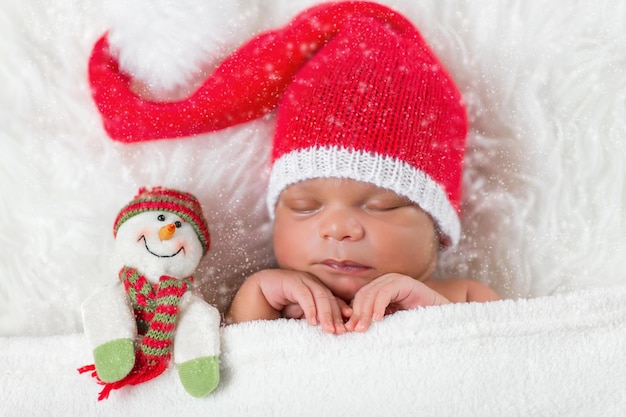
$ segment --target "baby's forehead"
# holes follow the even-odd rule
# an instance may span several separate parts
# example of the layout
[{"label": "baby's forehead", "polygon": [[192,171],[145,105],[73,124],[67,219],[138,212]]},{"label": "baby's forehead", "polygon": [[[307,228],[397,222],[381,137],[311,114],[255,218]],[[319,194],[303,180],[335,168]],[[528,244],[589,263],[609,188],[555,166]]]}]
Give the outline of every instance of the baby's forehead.
[{"label": "baby's forehead", "polygon": [[337,177],[322,177],[303,180],[289,185],[282,191],[279,197],[287,197],[296,194],[306,194],[304,193],[317,194],[330,193],[334,191],[341,193],[359,194],[366,195],[384,196],[402,198],[406,198],[389,189],[383,188],[369,182]]}]

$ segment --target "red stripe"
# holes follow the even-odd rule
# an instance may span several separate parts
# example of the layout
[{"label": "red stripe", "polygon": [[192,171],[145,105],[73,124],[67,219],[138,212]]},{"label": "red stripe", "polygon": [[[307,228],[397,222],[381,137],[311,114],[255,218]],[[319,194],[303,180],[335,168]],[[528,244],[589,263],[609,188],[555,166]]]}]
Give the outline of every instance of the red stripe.
[{"label": "red stripe", "polygon": [[149,348],[156,349],[166,349],[170,347],[172,343],[169,339],[161,340],[150,338],[145,337],[143,341],[142,340],[142,345],[143,345]]},{"label": "red stripe", "polygon": [[153,330],[165,333],[169,333],[174,331],[175,327],[175,323],[167,324],[169,323],[159,322],[152,322],[150,329],[151,330]]},{"label": "red stripe", "polygon": [[182,288],[172,287],[168,288],[164,288],[160,289],[158,293],[156,294],[157,298],[161,298],[167,296],[169,296],[182,297],[182,296],[186,290],[186,285]]},{"label": "red stripe", "polygon": [[136,296],[136,301],[140,306],[145,307],[147,306],[147,299],[143,294],[139,293],[137,293]]},{"label": "red stripe", "polygon": [[177,314],[178,312],[178,307],[173,305],[162,305],[157,308],[156,312],[166,314],[173,316]]},{"label": "red stripe", "polygon": [[143,320],[149,324],[152,320],[154,316],[154,312],[146,311],[147,310],[142,310],[141,313],[142,318],[143,316]]}]

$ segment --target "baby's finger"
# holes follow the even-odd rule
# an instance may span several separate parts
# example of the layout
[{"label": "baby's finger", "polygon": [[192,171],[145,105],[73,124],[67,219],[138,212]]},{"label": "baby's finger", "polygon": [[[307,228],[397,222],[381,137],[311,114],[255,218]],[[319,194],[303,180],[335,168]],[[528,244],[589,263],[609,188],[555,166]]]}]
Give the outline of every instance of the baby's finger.
[{"label": "baby's finger", "polygon": [[346,330],[348,331],[365,332],[370,326],[372,321],[371,316],[365,315],[363,316],[352,316],[345,325]]},{"label": "baby's finger", "polygon": [[331,306],[332,310],[334,325],[334,332],[332,333],[338,334],[342,334],[346,333],[346,328],[345,328],[343,311],[345,308],[350,309],[345,302],[335,297],[333,297]]},{"label": "baby's finger", "polygon": [[312,296],[315,308],[315,314],[317,321],[322,327],[323,330],[328,333],[335,333],[335,316],[340,315],[338,312],[338,307],[336,303],[335,298],[330,291],[324,287],[313,282],[304,283],[309,289]]},{"label": "baby's finger", "polygon": [[341,314],[344,319],[349,319],[352,315],[353,310],[344,300],[340,298],[336,298],[337,301],[340,309]]},{"label": "baby's finger", "polygon": [[302,283],[303,285],[298,287],[298,289],[292,292],[290,298],[292,302],[297,303],[300,307],[304,316],[309,324],[314,326],[318,324],[317,319],[317,313],[316,302],[313,294],[310,288],[306,284]]},{"label": "baby's finger", "polygon": [[372,320],[372,316],[371,312],[364,311],[362,307],[354,307],[352,314],[345,326],[348,331],[353,331],[362,332],[366,331],[369,327]]},{"label": "baby's finger", "polygon": [[[342,334],[346,333],[346,330],[342,313],[342,307],[338,299],[328,289],[327,296],[319,301],[323,304],[318,305],[318,316],[322,324],[322,327],[325,332],[333,334]],[[342,301],[345,307],[347,307],[346,303]]]},{"label": "baby's finger", "polygon": [[388,307],[398,298],[398,293],[396,289],[392,287],[385,286],[378,291],[374,299],[372,310],[372,320],[375,322],[381,321],[384,317]]},{"label": "baby's finger", "polygon": [[390,288],[377,282],[373,282],[357,293],[353,302],[353,313],[348,325],[349,329],[362,332],[368,329],[373,321],[375,322],[379,321],[383,318],[387,307],[393,298],[392,292]]}]

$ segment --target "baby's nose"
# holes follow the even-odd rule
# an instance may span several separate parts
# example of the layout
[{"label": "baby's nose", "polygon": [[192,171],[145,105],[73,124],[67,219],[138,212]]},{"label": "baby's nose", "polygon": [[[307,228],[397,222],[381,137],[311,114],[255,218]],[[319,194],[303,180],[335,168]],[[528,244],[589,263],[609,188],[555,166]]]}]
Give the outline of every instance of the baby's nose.
[{"label": "baby's nose", "polygon": [[348,213],[336,211],[329,211],[323,218],[322,222],[320,225],[320,234],[322,238],[331,238],[338,241],[349,240],[358,240],[362,238],[364,234],[363,226],[352,216]]}]

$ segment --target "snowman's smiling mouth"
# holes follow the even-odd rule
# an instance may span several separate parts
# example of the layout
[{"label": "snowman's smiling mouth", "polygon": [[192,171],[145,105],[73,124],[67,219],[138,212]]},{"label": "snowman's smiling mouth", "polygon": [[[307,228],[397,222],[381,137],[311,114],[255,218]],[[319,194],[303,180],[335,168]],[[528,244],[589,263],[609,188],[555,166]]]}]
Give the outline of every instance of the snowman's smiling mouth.
[{"label": "snowman's smiling mouth", "polygon": [[151,251],[148,245],[144,234],[139,239],[140,242],[143,238],[144,245],[147,251],[154,256],[161,258],[170,258],[174,257],[180,253],[182,251],[184,254],[184,247],[181,247],[178,251],[173,254],[169,255],[160,255],[155,253]]}]

